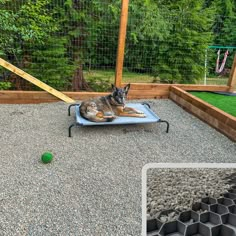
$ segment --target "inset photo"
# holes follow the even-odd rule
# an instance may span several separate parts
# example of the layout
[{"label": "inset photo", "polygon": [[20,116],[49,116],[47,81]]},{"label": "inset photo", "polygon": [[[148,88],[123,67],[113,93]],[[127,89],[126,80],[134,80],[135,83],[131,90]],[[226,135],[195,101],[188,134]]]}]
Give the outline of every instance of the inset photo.
[{"label": "inset photo", "polygon": [[143,172],[143,189],[142,210],[143,228],[142,235],[149,236],[236,236],[236,164],[174,164],[167,163],[163,164],[149,164],[144,167]]}]

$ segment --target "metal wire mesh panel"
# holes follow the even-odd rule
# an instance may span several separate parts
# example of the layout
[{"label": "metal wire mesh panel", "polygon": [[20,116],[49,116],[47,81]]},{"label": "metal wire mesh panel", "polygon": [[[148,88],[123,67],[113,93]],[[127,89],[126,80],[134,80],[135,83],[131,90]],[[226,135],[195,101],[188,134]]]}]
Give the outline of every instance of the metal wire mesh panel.
[{"label": "metal wire mesh panel", "polygon": [[[131,2],[129,8],[129,19],[127,32],[125,65],[124,66],[124,80],[127,82],[145,82],[168,83],[227,84],[227,82],[235,53],[236,34],[231,25],[235,20],[235,16],[218,15],[220,12],[216,6],[207,6],[206,2],[202,1],[198,3],[193,1],[177,1],[173,3],[161,1],[145,4]],[[221,46],[227,46],[230,52],[227,62],[222,73],[215,73],[215,69],[217,57],[217,49],[210,49],[210,45]],[[223,50],[220,57],[220,63],[223,59]]]},{"label": "metal wire mesh panel", "polygon": [[[78,91],[82,90],[95,91],[106,91],[114,81],[121,4],[121,0],[63,0],[0,0],[0,57],[1,57],[58,90]],[[236,33],[234,25],[236,24],[235,7],[232,0],[226,2],[201,0],[203,1],[186,0],[173,2],[161,0],[156,1],[130,0],[124,63],[123,82],[136,82],[222,84],[226,85],[235,52]],[[12,73],[0,68],[0,89],[11,89],[36,90],[39,89],[28,83]],[[208,47],[213,46],[231,46],[230,52],[222,74],[215,73],[215,67],[218,49]],[[223,60],[223,49],[219,61]]]},{"label": "metal wire mesh panel", "polygon": [[[86,90],[96,90],[94,91],[106,90],[110,83],[114,81],[114,75],[119,26],[120,2],[105,0],[101,1],[73,0],[40,0],[36,1],[32,0],[8,1],[0,0],[0,18],[3,23],[0,27],[0,56],[9,62],[29,73],[51,86],[59,90],[67,90],[71,91]],[[0,71],[0,78],[3,86],[13,89],[33,90],[38,89],[17,76],[1,68]]]}]

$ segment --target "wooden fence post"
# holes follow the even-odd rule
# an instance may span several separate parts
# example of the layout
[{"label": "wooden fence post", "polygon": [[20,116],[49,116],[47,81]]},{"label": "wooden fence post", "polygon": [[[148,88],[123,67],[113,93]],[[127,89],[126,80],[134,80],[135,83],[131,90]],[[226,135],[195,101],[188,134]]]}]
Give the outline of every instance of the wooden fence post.
[{"label": "wooden fence post", "polygon": [[236,92],[236,56],[235,54],[233,64],[231,69],[230,76],[228,81],[229,91],[232,92],[235,90]]},{"label": "wooden fence post", "polygon": [[125,41],[126,37],[126,33],[128,17],[128,12],[129,0],[122,0],[121,10],[120,21],[119,35],[117,53],[116,64],[115,81],[115,85],[118,87],[120,87],[122,82],[122,76],[124,59]]}]

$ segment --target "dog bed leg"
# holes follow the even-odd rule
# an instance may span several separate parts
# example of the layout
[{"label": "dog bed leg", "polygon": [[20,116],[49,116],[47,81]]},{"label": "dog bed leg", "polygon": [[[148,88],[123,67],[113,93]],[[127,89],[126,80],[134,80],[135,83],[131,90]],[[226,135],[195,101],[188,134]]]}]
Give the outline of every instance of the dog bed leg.
[{"label": "dog bed leg", "polygon": [[69,137],[71,137],[71,128],[75,126],[75,124],[71,124],[69,127],[68,132],[69,130]]},{"label": "dog bed leg", "polygon": [[70,106],[69,104],[68,111],[68,116],[70,116],[71,112],[70,114],[71,107],[76,106],[81,104],[71,104]]},{"label": "dog bed leg", "polygon": [[151,109],[150,104],[146,102],[143,102],[142,105],[144,105],[148,106],[149,109]]},{"label": "dog bed leg", "polygon": [[167,125],[166,133],[170,132],[169,131],[169,122],[164,120],[161,120],[161,118],[158,122],[166,123]]}]

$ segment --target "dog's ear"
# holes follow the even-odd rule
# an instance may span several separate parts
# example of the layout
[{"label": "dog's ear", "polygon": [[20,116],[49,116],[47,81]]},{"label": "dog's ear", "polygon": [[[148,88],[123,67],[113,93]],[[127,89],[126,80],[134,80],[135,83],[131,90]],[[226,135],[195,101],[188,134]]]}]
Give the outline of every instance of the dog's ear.
[{"label": "dog's ear", "polygon": [[130,88],[130,84],[127,84],[124,88],[125,93],[128,94],[128,92]]},{"label": "dog's ear", "polygon": [[117,88],[116,87],[114,84],[111,84],[112,90],[112,92],[115,92]]}]

